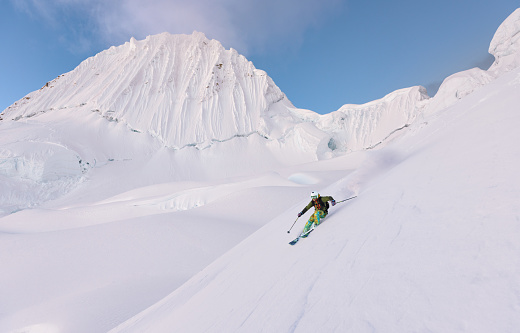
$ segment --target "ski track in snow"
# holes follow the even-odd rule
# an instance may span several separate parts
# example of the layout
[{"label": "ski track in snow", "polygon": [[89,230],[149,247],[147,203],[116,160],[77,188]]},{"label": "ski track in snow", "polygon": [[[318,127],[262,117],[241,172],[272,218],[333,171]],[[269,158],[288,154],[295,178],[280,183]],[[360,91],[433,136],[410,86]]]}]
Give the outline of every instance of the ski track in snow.
[{"label": "ski track in snow", "polygon": [[309,296],[312,291],[314,286],[316,282],[319,278],[319,276],[316,276],[309,285],[307,291],[305,292],[305,296],[304,300],[300,303],[301,308],[300,312],[298,316],[291,327],[290,326],[289,332],[294,332],[298,329],[301,319],[311,310],[308,310],[309,302]]}]

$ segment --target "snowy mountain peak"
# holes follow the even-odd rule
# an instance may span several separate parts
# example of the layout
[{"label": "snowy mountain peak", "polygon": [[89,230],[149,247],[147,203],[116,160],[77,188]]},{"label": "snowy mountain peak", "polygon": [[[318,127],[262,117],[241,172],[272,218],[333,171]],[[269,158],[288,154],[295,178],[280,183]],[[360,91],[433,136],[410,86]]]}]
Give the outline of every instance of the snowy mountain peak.
[{"label": "snowy mountain peak", "polygon": [[82,62],[77,68],[47,84],[41,90],[31,93],[6,111],[6,117],[18,119],[56,110],[79,109],[92,111],[109,120],[127,124],[132,130],[151,134],[169,147],[180,148],[187,146],[206,146],[212,142],[257,133],[268,135],[269,129],[265,127],[262,117],[272,104],[284,100],[285,96],[264,71],[258,70],[249,61],[234,50],[225,50],[218,41],[207,39],[203,33],[195,32],[191,35],[173,35],[166,33],[148,37],[140,42],[133,38],[122,46],[110,48]]}]

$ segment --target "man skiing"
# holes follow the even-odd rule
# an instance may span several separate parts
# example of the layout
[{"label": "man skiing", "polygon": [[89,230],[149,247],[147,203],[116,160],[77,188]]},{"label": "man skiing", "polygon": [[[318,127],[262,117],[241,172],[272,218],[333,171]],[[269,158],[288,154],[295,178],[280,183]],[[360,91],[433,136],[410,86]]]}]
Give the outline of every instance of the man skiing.
[{"label": "man skiing", "polygon": [[314,206],[315,211],[309,219],[304,228],[301,234],[304,238],[309,232],[313,230],[315,226],[320,225],[321,221],[328,215],[329,201],[333,207],[336,203],[332,196],[327,196],[321,197],[319,193],[313,191],[311,194],[311,202],[298,214],[298,218],[299,217],[306,213],[308,210]]}]

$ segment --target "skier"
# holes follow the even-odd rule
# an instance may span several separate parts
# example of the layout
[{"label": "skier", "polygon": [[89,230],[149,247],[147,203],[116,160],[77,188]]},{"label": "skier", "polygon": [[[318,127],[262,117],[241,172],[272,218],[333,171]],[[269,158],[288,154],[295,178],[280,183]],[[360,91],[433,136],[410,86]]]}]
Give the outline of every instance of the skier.
[{"label": "skier", "polygon": [[319,193],[313,191],[311,194],[311,202],[298,214],[298,218],[299,217],[306,213],[308,210],[314,206],[315,211],[309,219],[304,228],[301,234],[304,238],[308,233],[314,229],[314,227],[320,224],[322,219],[323,219],[328,215],[329,201],[333,207],[336,203],[332,196],[327,196],[321,197]]}]

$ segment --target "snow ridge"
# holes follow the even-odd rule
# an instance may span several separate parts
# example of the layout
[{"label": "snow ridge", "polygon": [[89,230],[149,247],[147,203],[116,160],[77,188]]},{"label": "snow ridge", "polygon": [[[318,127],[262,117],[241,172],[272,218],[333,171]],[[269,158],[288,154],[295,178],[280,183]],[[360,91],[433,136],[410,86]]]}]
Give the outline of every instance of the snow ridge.
[{"label": "snow ridge", "polygon": [[510,71],[520,66],[520,8],[512,13],[498,28],[489,46],[489,53],[495,56],[495,61],[489,69],[496,75]]},{"label": "snow ridge", "polygon": [[318,123],[319,128],[332,133],[332,139],[337,147],[342,150],[349,151],[355,151],[363,149],[370,149],[383,142],[398,130],[406,127],[411,123],[421,114],[429,99],[425,88],[421,86],[417,86],[409,88],[401,89],[389,94],[381,99],[361,105],[346,104],[337,111],[322,117]]}]

